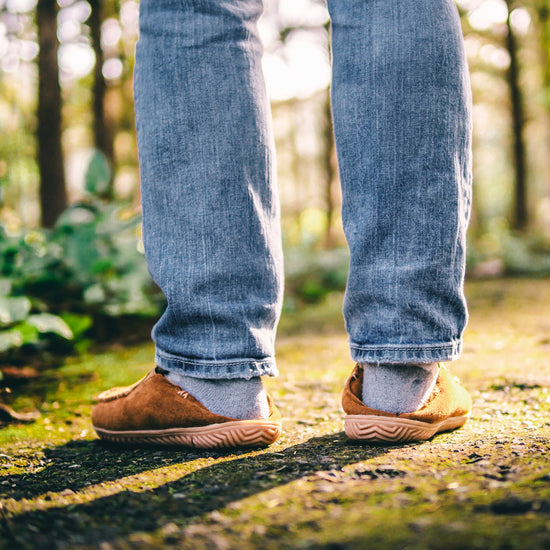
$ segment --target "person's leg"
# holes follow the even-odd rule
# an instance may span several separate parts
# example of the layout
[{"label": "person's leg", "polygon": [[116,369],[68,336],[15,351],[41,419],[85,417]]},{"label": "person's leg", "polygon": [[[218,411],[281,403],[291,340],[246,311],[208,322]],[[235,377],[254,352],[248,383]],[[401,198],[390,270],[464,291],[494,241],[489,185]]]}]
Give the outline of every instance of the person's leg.
[{"label": "person's leg", "polygon": [[273,148],[269,108],[261,68],[262,48],[255,25],[262,10],[262,0],[140,0],[140,35],[136,55],[135,88],[136,118],[142,186],[143,234],[148,270],[167,298],[168,307],[153,331],[158,372],[200,401],[210,412],[239,419],[267,417],[269,409],[259,376],[277,374],[274,356],[274,339],[282,298],[282,256],[279,221],[279,208],[274,179]]},{"label": "person's leg", "polygon": [[261,69],[261,47],[255,24],[262,11],[262,0],[239,2],[232,0],[145,0],[141,2],[141,24],[135,82],[136,116],[142,184],[143,232],[148,268],[167,298],[168,308],[152,332],[157,350],[157,366],[197,378],[216,379],[248,378],[277,373],[274,360],[274,333],[279,314],[282,286],[279,210],[273,178],[273,147],[269,110]]},{"label": "person's leg", "polygon": [[[452,0],[329,0],[332,28],[333,75],[332,98],[335,133],[343,192],[343,221],[351,257],[344,311],[353,359],[364,366],[364,398],[374,400],[370,407],[391,412],[407,412],[402,408],[420,406],[432,390],[438,371],[436,362],[457,359],[461,350],[461,337],[468,317],[463,290],[465,254],[465,236],[471,201],[471,104],[469,82],[458,13]],[[418,363],[428,368],[399,368]]]}]

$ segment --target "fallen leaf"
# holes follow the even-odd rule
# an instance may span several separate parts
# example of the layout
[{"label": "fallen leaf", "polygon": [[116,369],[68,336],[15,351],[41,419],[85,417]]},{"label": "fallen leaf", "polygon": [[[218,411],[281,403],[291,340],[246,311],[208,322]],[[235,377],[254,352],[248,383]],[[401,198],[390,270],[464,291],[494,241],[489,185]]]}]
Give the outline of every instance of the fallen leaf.
[{"label": "fallen leaf", "polygon": [[0,424],[6,424],[12,422],[19,422],[30,423],[35,421],[41,415],[37,412],[25,413],[19,413],[15,411],[7,405],[0,403]]}]

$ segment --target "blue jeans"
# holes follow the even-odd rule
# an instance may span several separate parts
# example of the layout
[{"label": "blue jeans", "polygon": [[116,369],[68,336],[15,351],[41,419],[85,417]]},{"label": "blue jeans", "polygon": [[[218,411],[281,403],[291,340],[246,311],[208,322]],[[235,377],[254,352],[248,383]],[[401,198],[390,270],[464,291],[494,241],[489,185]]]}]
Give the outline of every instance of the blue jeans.
[{"label": "blue jeans", "polygon": [[[242,378],[277,373],[273,344],[283,293],[283,266],[270,113],[261,70],[262,49],[255,24],[262,11],[262,0],[141,0],[135,79],[136,116],[142,184],[143,228],[146,257],[151,275],[166,295],[168,307],[153,331],[158,366],[191,376],[207,378]],[[335,134],[343,196],[343,224],[352,257],[343,311],[353,360],[360,362],[410,363],[452,360],[459,356],[467,312],[463,289],[465,262],[465,237],[471,202],[471,102],[469,80],[458,16],[453,0],[328,0],[332,29],[333,78],[331,91]]]}]

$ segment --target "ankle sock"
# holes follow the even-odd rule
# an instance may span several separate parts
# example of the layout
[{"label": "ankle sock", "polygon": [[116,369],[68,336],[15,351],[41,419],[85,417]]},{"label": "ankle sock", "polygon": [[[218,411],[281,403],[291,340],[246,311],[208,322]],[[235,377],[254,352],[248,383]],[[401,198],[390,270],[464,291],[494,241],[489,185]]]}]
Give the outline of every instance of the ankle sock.
[{"label": "ankle sock", "polygon": [[266,393],[260,377],[255,377],[248,380],[242,379],[205,379],[190,377],[171,371],[164,374],[168,380],[193,396],[212,413],[242,420],[257,419],[267,419],[269,415],[269,407]]},{"label": "ankle sock", "polygon": [[437,363],[408,365],[392,364],[375,364],[363,363],[363,390],[362,399],[365,405],[373,409],[380,410],[391,413],[404,413],[413,412],[421,408],[427,401],[434,389],[438,375],[438,367]]}]

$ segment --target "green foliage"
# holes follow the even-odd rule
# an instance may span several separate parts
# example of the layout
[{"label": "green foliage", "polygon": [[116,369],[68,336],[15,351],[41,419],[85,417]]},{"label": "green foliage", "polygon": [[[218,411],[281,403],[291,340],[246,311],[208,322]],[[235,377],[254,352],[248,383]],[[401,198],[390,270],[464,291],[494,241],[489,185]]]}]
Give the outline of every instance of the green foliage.
[{"label": "green foliage", "polygon": [[535,232],[518,234],[511,230],[507,221],[501,218],[495,218],[489,226],[487,232],[468,244],[468,254],[467,263],[469,272],[475,276],[518,276],[541,277],[550,276],[550,242],[545,234]]},{"label": "green foliage", "polygon": [[86,191],[93,195],[106,198],[110,195],[113,177],[113,173],[111,167],[107,158],[103,152],[96,150],[92,157],[85,175],[85,187]]},{"label": "green foliage", "polygon": [[349,259],[349,251],[345,248],[337,248],[329,250],[316,250],[308,246],[297,246],[285,250],[285,270],[287,299],[285,305],[291,308],[297,301],[309,303],[319,302],[331,292],[344,290],[347,278]]},{"label": "green foliage", "polygon": [[31,310],[31,302],[26,296],[16,297],[5,297],[0,297],[0,321],[1,325],[9,325],[25,319]]},{"label": "green foliage", "polygon": [[104,339],[117,334],[109,334],[122,318],[158,316],[163,297],[149,277],[143,255],[138,249],[139,216],[127,214],[119,204],[107,204],[95,198],[68,207],[52,230],[23,230],[11,235],[0,225],[0,362],[16,362],[47,353],[64,353],[84,348],[91,339]]}]

